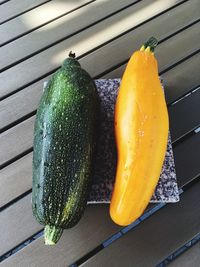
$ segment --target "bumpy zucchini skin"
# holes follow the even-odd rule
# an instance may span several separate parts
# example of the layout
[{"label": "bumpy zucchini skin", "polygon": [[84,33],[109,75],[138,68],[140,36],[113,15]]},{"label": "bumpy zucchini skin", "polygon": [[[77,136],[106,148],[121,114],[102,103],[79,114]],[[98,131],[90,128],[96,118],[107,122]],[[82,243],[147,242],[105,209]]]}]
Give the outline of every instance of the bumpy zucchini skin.
[{"label": "bumpy zucchini skin", "polygon": [[82,216],[86,206],[88,193],[90,186],[92,171],[92,161],[96,136],[95,132],[99,107],[97,92],[94,82],[88,73],[83,69],[75,58],[70,57],[65,59],[60,69],[53,74],[46,87],[40,101],[36,116],[34,132],[33,171],[33,177],[32,206],[33,214],[39,223],[45,226],[45,244],[55,244],[59,239],[64,229],[72,227],[77,224]]}]

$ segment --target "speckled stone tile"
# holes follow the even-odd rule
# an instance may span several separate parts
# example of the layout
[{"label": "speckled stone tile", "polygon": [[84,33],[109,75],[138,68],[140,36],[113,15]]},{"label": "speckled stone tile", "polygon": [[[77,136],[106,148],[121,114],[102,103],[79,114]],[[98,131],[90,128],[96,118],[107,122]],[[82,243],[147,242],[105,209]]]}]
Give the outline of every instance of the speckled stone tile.
[{"label": "speckled stone tile", "polygon": [[[95,80],[100,99],[101,108],[99,126],[99,130],[98,139],[94,161],[94,165],[92,187],[89,196],[88,203],[106,203],[110,201],[114,181],[116,166],[116,159],[117,159],[114,135],[114,107],[119,86],[120,82],[120,79],[109,79],[105,80]],[[152,197],[151,202],[175,202],[179,201],[179,196],[175,168],[172,148],[170,134],[169,135],[167,150],[165,159],[159,181],[155,191]]]}]

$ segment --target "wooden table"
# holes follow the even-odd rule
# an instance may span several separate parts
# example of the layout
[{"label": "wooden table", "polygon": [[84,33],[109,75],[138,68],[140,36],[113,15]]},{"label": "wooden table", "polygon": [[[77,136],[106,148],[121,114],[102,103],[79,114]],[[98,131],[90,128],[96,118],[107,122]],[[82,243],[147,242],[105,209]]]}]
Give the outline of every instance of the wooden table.
[{"label": "wooden table", "polygon": [[[84,0],[33,0],[0,0],[0,131],[0,162],[1,166],[0,189],[0,255],[9,256],[0,263],[2,267],[57,266],[68,266],[74,263],[86,267],[134,266],[149,267],[157,265],[179,248],[199,234],[200,230],[200,114],[200,76],[199,72],[200,60],[200,0],[125,0],[121,1],[111,0],[98,0],[94,1]],[[114,224],[110,219],[107,205],[88,205],[84,216],[78,225],[72,229],[65,231],[59,243],[54,247],[44,246],[41,227],[32,216],[31,205],[31,171],[33,126],[37,105],[42,92],[42,84],[59,66],[70,50],[76,53],[82,66],[95,78],[110,78],[121,77],[126,63],[132,52],[139,47],[149,36],[156,36],[160,42],[155,52],[159,63],[159,70],[164,80],[170,120],[170,124],[179,188],[183,190],[180,202],[176,204],[167,204],[150,215],[146,214],[134,226],[124,229]],[[172,262],[170,266],[200,266],[199,242]],[[106,241],[112,236],[115,241],[109,245]],[[148,209],[155,208],[155,204]]]}]

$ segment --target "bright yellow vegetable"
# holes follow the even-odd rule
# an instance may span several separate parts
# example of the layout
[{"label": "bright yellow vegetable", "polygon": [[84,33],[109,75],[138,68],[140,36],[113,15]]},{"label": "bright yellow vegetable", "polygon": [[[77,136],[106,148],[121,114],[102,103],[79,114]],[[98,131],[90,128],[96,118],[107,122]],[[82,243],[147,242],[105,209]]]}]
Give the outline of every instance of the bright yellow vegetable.
[{"label": "bright yellow vegetable", "polygon": [[157,44],[157,40],[152,37],[147,42],[140,50],[133,53],[128,63],[123,76],[120,87],[115,108],[115,132],[118,156],[116,178],[110,208],[110,214],[113,221],[120,225],[128,225],[137,219],[143,212],[151,199],[159,178],[165,156],[167,144],[169,127],[168,118],[168,113],[163,90],[159,79],[157,63],[153,52],[154,48]]}]

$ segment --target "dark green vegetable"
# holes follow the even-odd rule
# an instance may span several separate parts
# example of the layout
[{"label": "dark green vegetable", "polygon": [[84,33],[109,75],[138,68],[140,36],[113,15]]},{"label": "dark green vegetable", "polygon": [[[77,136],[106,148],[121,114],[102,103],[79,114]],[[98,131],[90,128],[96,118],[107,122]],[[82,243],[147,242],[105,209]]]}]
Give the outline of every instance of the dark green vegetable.
[{"label": "dark green vegetable", "polygon": [[86,206],[88,193],[90,187],[92,162],[95,139],[95,133],[98,109],[98,98],[96,88],[92,79],[86,71],[82,69],[78,61],[75,59],[73,54],[69,54],[70,57],[64,60],[62,66],[52,77],[47,85],[40,101],[36,117],[34,133],[33,172],[33,181],[32,204],[33,213],[38,222],[45,226],[45,244],[55,244],[59,239],[64,229],[72,227],[77,224],[82,216]]}]

